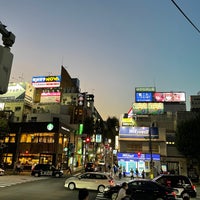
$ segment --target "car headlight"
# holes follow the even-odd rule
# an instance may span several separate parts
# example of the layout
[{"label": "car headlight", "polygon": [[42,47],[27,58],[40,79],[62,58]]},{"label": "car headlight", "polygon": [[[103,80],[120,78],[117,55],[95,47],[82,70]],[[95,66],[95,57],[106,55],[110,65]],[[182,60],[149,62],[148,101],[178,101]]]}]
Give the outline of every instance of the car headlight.
[{"label": "car headlight", "polygon": [[104,190],[104,192],[106,192],[110,190],[110,187],[106,187]]}]

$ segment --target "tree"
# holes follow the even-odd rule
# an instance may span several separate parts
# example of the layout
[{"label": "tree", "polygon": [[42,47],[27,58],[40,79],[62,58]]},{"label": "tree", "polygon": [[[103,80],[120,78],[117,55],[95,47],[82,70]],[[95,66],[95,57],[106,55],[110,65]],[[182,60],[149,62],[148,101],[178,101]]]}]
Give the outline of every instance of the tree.
[{"label": "tree", "polygon": [[0,111],[0,139],[3,140],[4,140],[4,138],[8,132],[9,130],[8,119],[6,118],[6,114],[4,112]]},{"label": "tree", "polygon": [[84,119],[83,126],[83,133],[90,135],[89,136],[93,135],[94,131],[94,121],[93,117],[87,117]]},{"label": "tree", "polygon": [[178,150],[184,155],[189,158],[199,160],[200,158],[200,147],[199,149],[200,143],[200,115],[197,115],[196,117],[186,121],[182,121],[178,124],[176,134],[176,145]]},{"label": "tree", "polygon": [[105,131],[104,137],[105,137],[109,139],[111,139],[111,145],[114,149],[115,141],[115,136],[119,135],[118,134],[118,133],[117,129],[119,128],[119,120],[115,117],[110,118],[110,116],[106,121],[106,127],[104,133]]}]

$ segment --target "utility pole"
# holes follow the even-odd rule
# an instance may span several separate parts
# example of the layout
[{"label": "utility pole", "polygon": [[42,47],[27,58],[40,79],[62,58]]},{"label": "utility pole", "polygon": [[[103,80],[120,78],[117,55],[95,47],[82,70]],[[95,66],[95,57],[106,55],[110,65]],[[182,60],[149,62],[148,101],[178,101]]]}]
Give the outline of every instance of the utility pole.
[{"label": "utility pole", "polygon": [[153,163],[152,148],[152,140],[151,127],[149,127],[149,145],[150,159],[150,178],[153,178]]}]

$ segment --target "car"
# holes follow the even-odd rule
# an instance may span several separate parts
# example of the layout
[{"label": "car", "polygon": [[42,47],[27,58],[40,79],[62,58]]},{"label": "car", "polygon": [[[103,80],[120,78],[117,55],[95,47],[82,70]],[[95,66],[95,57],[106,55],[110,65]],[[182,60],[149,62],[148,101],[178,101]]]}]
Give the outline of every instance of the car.
[{"label": "car", "polygon": [[[150,200],[175,200],[176,198],[176,193],[177,191],[172,188],[168,188],[156,182],[149,179],[141,179],[137,178],[139,179],[135,179],[128,182],[128,188],[131,190],[132,194],[131,195],[134,200],[145,200],[143,199]],[[117,186],[110,187],[106,187],[103,193],[104,195],[104,197],[111,199],[116,199],[119,189],[120,191],[121,185],[115,185]]]},{"label": "car", "polygon": [[188,195],[193,198],[194,196],[194,199],[197,195],[197,193],[195,185],[193,185],[192,181],[186,176],[182,175],[170,174],[162,174],[152,179],[155,181],[165,186],[174,188],[174,189],[178,190],[177,197],[183,198],[183,196]]},{"label": "car", "polygon": [[101,172],[87,172],[82,174],[73,176],[66,179],[64,186],[64,187],[69,189],[71,190],[85,188],[89,190],[96,190],[102,193],[107,185],[115,185],[115,181],[114,180],[109,174]]},{"label": "car", "polygon": [[85,164],[85,172],[94,172],[95,170],[95,164],[93,162],[89,162]]},{"label": "car", "polygon": [[0,169],[0,176],[5,175],[5,170],[1,168]]},{"label": "car", "polygon": [[63,171],[55,168],[53,165],[49,164],[38,164],[34,166],[31,172],[31,175],[36,177],[43,176],[48,176],[59,177],[63,176]]}]

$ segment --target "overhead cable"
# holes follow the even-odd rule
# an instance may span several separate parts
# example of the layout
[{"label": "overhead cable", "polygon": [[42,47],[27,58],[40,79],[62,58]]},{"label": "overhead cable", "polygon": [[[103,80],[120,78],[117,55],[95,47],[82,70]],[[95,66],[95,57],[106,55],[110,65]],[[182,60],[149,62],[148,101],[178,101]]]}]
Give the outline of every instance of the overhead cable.
[{"label": "overhead cable", "polygon": [[197,26],[194,25],[194,24],[187,16],[175,2],[174,0],[171,0],[172,2],[184,16],[195,29],[200,33],[200,31],[197,27]]}]

